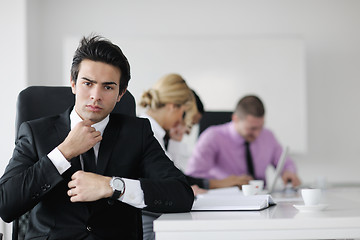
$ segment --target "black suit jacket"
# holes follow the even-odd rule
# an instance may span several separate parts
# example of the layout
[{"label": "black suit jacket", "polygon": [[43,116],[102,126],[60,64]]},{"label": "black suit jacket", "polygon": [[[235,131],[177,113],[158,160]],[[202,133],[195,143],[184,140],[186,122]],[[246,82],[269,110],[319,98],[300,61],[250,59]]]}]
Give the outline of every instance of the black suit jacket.
[{"label": "black suit jacket", "polygon": [[[62,142],[70,131],[70,109],[60,115],[36,120],[23,123],[20,127],[13,155],[0,182],[0,216],[8,223],[31,209],[29,231],[26,235],[26,239],[38,238],[43,239],[142,239],[142,229],[141,210],[116,200],[113,204],[107,199],[101,199],[95,202],[83,203],[71,203],[67,194],[67,185],[71,176],[77,169],[70,168],[61,176],[46,155]],[[144,195],[146,210],[154,212],[183,212],[190,211],[194,199],[192,191],[183,175],[166,156],[157,141],[153,136],[148,120],[117,114],[112,114],[103,134],[103,139],[100,145],[97,170],[98,174],[106,176],[116,176],[133,179],[139,179]]]}]

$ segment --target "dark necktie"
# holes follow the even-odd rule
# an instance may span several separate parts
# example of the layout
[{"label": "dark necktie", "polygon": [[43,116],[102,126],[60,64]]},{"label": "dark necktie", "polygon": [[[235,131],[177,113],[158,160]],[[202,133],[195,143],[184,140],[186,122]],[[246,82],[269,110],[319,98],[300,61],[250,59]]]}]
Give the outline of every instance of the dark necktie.
[{"label": "dark necktie", "polygon": [[170,137],[167,131],[164,137],[163,136],[165,150],[167,151]]},{"label": "dark necktie", "polygon": [[71,179],[71,177],[76,171],[81,170],[82,170],[80,160],[80,156],[78,156],[70,160],[71,166],[68,170],[65,171],[62,175],[64,179]]},{"label": "dark necktie", "polygon": [[254,170],[252,157],[250,149],[250,144],[249,142],[245,142],[246,156],[247,166],[248,172],[251,176],[255,177],[254,174]]},{"label": "dark necktie", "polygon": [[81,170],[81,165],[79,156],[77,157],[76,157],[70,160],[72,169],[73,169],[73,172],[75,172],[79,170]]},{"label": "dark necktie", "polygon": [[96,166],[94,150],[93,148],[90,148],[88,151],[82,154],[82,157],[84,165],[84,171],[87,172],[96,172]]}]

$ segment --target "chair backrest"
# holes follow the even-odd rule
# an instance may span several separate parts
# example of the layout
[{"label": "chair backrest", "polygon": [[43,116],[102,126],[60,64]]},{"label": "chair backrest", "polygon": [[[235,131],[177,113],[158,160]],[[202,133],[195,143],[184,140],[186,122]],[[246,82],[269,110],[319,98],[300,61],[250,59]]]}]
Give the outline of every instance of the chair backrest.
[{"label": "chair backrest", "polygon": [[222,124],[227,122],[231,121],[233,112],[227,111],[206,111],[203,115],[199,123],[199,136],[206,128],[210,127],[209,126]]},{"label": "chair backrest", "polygon": [[[75,103],[75,97],[71,90],[71,87],[49,86],[32,86],[25,89],[19,93],[17,101],[16,118],[16,136],[21,123],[31,120],[39,118],[58,114],[63,112]],[[128,90],[116,105],[112,113],[121,113],[136,117],[136,104],[133,96]],[[18,219],[14,220],[13,225],[13,231],[12,240],[23,240],[27,230],[28,220],[28,212]]]},{"label": "chair backrest", "polygon": [[[17,101],[16,132],[23,121],[27,121],[42,117],[54,115],[61,113],[74,104],[75,100],[74,95],[71,90],[71,87],[49,86],[32,86],[25,89],[19,93]],[[119,103],[117,103],[113,111],[113,112],[117,113],[121,113],[133,116],[137,115],[136,114],[136,107],[135,100],[132,94],[128,90],[121,99]]]}]

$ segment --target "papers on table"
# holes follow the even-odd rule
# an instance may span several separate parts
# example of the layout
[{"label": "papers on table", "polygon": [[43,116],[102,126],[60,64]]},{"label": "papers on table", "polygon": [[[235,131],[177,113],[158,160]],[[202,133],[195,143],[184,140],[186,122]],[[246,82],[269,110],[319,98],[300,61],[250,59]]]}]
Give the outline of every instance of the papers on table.
[{"label": "papers on table", "polygon": [[270,195],[260,195],[244,196],[240,190],[237,187],[227,188],[210,190],[205,194],[198,195],[192,207],[192,211],[219,211],[242,210],[261,210],[275,204],[273,200]]},{"label": "papers on table", "polygon": [[207,196],[211,195],[213,196],[218,195],[216,196],[231,195],[236,195],[241,194],[242,196],[242,192],[238,187],[234,186],[236,187],[219,188],[215,189],[211,189],[206,192],[208,193],[198,195],[201,196]]}]

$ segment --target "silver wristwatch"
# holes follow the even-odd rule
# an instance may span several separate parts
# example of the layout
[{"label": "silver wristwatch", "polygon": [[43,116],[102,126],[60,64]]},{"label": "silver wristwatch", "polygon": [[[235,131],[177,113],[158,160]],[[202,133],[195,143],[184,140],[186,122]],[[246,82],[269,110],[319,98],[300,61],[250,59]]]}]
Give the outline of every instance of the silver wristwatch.
[{"label": "silver wristwatch", "polygon": [[123,179],[119,177],[112,177],[112,179],[110,181],[110,185],[113,190],[114,191],[112,197],[111,195],[111,199],[117,200],[119,198],[124,194],[125,190],[125,183]]}]

